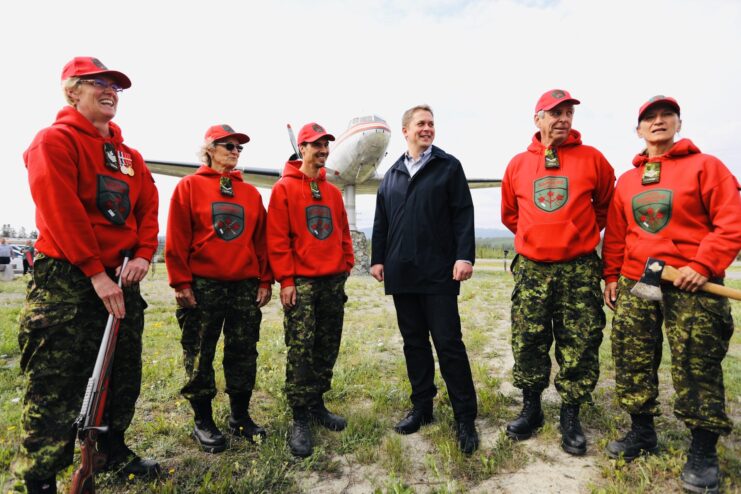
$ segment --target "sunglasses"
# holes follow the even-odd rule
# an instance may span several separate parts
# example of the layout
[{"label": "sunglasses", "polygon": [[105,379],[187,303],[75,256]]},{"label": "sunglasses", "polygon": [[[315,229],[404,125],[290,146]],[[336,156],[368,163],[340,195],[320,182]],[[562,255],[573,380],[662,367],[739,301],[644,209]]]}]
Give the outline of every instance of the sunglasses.
[{"label": "sunglasses", "polygon": [[91,85],[96,88],[103,90],[110,89],[117,93],[123,91],[123,88],[119,85],[115,83],[109,83],[108,81],[101,79],[80,79],[79,82]]},{"label": "sunglasses", "polygon": [[214,144],[216,145],[223,146],[226,150],[230,152],[235,150],[236,149],[238,153],[241,153],[243,149],[243,145],[235,145],[234,143],[228,142],[226,143],[218,142]]}]

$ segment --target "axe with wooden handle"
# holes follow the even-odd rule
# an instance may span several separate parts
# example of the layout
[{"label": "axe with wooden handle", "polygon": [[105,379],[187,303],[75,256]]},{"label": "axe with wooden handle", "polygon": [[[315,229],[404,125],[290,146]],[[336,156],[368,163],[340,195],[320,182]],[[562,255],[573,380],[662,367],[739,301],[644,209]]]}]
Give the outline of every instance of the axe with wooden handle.
[{"label": "axe with wooden handle", "polygon": [[[653,301],[658,301],[662,300],[662,294],[660,284],[661,281],[674,282],[680,274],[676,268],[666,265],[664,260],[649,257],[646,263],[645,268],[640,280],[634,286],[631,290],[632,294],[640,298]],[[736,289],[713,283],[707,282],[698,288],[701,291],[737,300],[741,300],[741,290]]]}]

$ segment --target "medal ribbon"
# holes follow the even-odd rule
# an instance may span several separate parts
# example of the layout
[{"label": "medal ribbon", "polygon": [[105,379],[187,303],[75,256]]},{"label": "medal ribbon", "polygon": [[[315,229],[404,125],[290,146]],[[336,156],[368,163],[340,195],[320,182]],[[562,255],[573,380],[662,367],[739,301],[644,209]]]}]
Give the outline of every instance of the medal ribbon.
[{"label": "medal ribbon", "polygon": [[647,185],[661,182],[660,181],[661,167],[661,162],[649,162],[645,164],[642,176],[642,185]]},{"label": "medal ribbon", "polygon": [[545,151],[545,169],[556,169],[560,168],[560,165],[556,148],[549,147]]},{"label": "medal ribbon", "polygon": [[310,181],[309,184],[312,196],[314,200],[320,200],[322,199],[321,192],[319,188],[318,183],[314,181]]},{"label": "medal ribbon", "polygon": [[233,197],[234,195],[233,187],[231,177],[227,176],[220,176],[220,193],[225,196]]}]

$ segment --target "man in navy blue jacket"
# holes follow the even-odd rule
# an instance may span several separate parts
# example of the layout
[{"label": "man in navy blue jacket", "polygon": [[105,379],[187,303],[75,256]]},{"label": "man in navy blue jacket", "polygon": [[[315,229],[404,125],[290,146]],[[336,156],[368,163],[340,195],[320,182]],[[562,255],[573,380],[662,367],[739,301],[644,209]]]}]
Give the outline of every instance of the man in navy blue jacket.
[{"label": "man in navy blue jacket", "polygon": [[474,423],[477,413],[477,401],[467,354],[462,338],[457,302],[461,282],[472,277],[475,252],[474,216],[473,204],[465,175],[459,160],[432,145],[435,133],[433,112],[428,105],[418,105],[405,112],[402,118],[402,131],[409,148],[385,175],[378,191],[372,241],[371,274],[379,281],[384,281],[386,294],[393,296],[399,328],[404,341],[404,351],[408,374],[412,388],[411,400],[413,407],[394,429],[401,434],[411,434],[433,420],[432,401],[437,392],[434,382],[434,361],[429,337],[432,337],[455,416],[457,438],[460,449],[468,455],[478,448],[478,437]]}]

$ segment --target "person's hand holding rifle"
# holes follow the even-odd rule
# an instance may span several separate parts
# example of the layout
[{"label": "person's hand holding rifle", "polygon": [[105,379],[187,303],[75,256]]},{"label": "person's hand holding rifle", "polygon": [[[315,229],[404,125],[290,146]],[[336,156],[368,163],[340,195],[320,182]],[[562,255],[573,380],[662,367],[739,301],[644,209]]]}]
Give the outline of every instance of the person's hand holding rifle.
[{"label": "person's hand holding rifle", "polygon": [[[94,473],[102,468],[106,461],[106,455],[96,449],[96,443],[99,433],[106,433],[109,427],[103,423],[107,393],[119,328],[120,318],[111,313],[108,318],[102,341],[97,356],[93,373],[88,382],[83,401],[80,414],[75,423],[77,429],[81,452],[81,465],[73,474],[70,490],[70,494],[91,494],[95,492]],[[122,273],[126,272],[126,267],[132,254],[129,250],[122,252],[124,257],[118,279],[119,289],[122,284]]]}]

